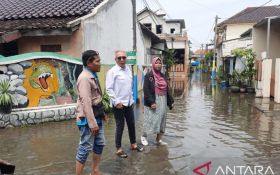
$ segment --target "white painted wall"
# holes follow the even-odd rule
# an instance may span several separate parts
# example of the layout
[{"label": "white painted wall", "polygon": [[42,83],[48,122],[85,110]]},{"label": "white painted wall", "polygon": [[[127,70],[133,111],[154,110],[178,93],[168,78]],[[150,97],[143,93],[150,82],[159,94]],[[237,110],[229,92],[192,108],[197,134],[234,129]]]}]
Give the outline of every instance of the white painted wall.
[{"label": "white painted wall", "polygon": [[240,38],[240,35],[249,29],[253,27],[254,24],[252,23],[248,23],[244,24],[228,24],[226,30],[226,40],[237,39],[235,38]]},{"label": "white painted wall", "polygon": [[[176,49],[185,49],[185,45],[186,47],[185,42],[186,41],[173,41],[173,48]],[[170,49],[172,49],[172,42],[171,41],[167,41],[167,47]]]},{"label": "white painted wall", "polygon": [[[136,29],[137,35],[137,59],[136,57],[137,61],[137,65],[141,65],[145,64],[145,60],[146,56],[145,58],[146,53],[145,46],[146,48],[145,43],[144,39],[143,41],[143,36],[141,28],[138,24],[137,26],[137,31]],[[142,66],[138,67],[142,69]]]},{"label": "white painted wall", "polygon": [[253,43],[251,38],[241,38],[243,39],[238,39],[224,42],[222,46],[222,56],[224,57],[228,56],[232,56],[232,50],[233,50],[237,48],[252,48]]},{"label": "white painted wall", "polygon": [[162,33],[165,34],[171,34],[170,31],[171,28],[175,28],[175,34],[181,34],[181,26],[179,22],[177,23],[166,23],[164,17],[155,15],[151,12],[152,13],[145,12],[140,15],[138,15],[138,20],[141,24],[150,23],[152,24],[152,32],[156,34],[156,25],[162,25]]},{"label": "white painted wall", "polygon": [[266,29],[264,28],[254,28],[253,31],[252,35],[253,39],[253,50],[256,54],[257,55],[257,59],[262,59],[261,54],[262,52],[266,51]]},{"label": "white painted wall", "polygon": [[115,64],[114,57],[114,51],[121,49],[128,51],[133,50],[133,31],[132,22],[133,24],[132,15],[132,5],[131,1],[123,0],[110,0],[102,7],[99,10],[95,15],[86,19],[82,23],[84,30],[84,50],[93,49],[99,51],[102,59],[102,64]]},{"label": "white painted wall", "polygon": [[140,24],[151,23],[152,25],[152,32],[156,34],[156,25],[162,25],[163,32],[164,32],[165,26],[166,24],[164,18],[161,17],[161,18],[156,15],[155,15],[151,12],[152,13],[145,12],[143,13],[136,18],[138,18],[138,22],[142,23]]},{"label": "white painted wall", "polygon": [[270,96],[270,90],[271,80],[271,76],[272,70],[271,72],[272,64],[272,59],[265,59],[264,61],[263,59],[262,66],[262,94],[264,98],[269,98]]},{"label": "white painted wall", "polygon": [[275,74],[275,86],[274,97],[274,101],[278,103],[280,103],[280,58],[278,58],[276,59]]},{"label": "white painted wall", "polygon": [[171,34],[170,29],[173,28],[175,29],[175,33],[173,34],[181,34],[181,24],[179,23],[166,23],[165,28],[165,33],[170,34]]}]

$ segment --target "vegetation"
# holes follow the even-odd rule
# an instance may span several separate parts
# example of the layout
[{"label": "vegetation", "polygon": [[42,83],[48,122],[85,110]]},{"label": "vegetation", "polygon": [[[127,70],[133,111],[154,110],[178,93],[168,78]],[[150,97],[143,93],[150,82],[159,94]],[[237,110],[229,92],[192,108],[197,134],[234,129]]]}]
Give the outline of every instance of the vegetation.
[{"label": "vegetation", "polygon": [[214,53],[212,52],[214,51],[210,51],[205,54],[205,58],[207,61],[212,60],[213,60]]},{"label": "vegetation", "polygon": [[166,67],[166,76],[169,77],[169,70],[174,64],[175,66],[176,61],[175,63],[175,57],[174,59],[175,55],[175,50],[173,49],[169,49],[166,53],[166,63],[165,61]]},{"label": "vegetation", "polygon": [[234,49],[232,52],[235,57],[244,58],[246,59],[245,71],[241,72],[242,80],[243,82],[247,82],[248,85],[251,86],[253,85],[253,79],[256,73],[255,64],[256,54],[251,50],[253,49],[244,49],[236,48],[238,49]]},{"label": "vegetation", "polygon": [[0,110],[5,113],[10,113],[12,108],[13,103],[15,99],[13,95],[9,92],[10,88],[10,82],[6,80],[4,80],[0,82]]},{"label": "vegetation", "polygon": [[110,98],[105,89],[103,92],[103,100],[102,101],[104,108],[105,113],[111,113],[112,111],[112,109],[110,105]]}]

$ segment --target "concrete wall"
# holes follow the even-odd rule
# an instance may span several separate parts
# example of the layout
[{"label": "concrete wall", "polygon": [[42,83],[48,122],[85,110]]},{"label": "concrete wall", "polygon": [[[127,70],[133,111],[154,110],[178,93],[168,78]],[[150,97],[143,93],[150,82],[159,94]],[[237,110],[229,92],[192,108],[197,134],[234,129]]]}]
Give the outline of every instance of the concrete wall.
[{"label": "concrete wall", "polygon": [[167,45],[169,49],[173,49],[171,48],[178,49],[185,49],[186,43],[186,41],[173,41],[173,48],[172,46],[172,42],[171,41],[167,41]]},{"label": "concrete wall", "polygon": [[170,29],[172,28],[176,29],[175,30],[174,34],[181,34],[181,24],[179,23],[165,23],[167,24],[163,27],[165,27],[164,31],[166,32],[164,33],[171,34]]},{"label": "concrete wall", "polygon": [[[143,38],[143,34],[141,29],[139,25],[137,25],[137,32],[136,30],[137,34],[137,65],[142,65],[146,64],[145,59],[146,61],[146,50],[144,50],[148,47],[150,48],[149,44],[147,47],[146,42],[147,42],[146,39]],[[138,67],[142,70],[142,66]],[[150,42],[151,44],[151,41]]]},{"label": "concrete wall", "polygon": [[141,24],[150,23],[152,24],[152,32],[156,34],[156,25],[162,25],[162,33],[165,34],[171,34],[170,31],[171,28],[173,28],[175,29],[175,33],[173,34],[181,34],[181,24],[179,23],[166,23],[166,22],[163,16],[160,17],[151,13],[145,12],[138,16],[138,19]]},{"label": "concrete wall", "polygon": [[266,51],[266,28],[262,27],[258,27],[260,28],[254,28],[252,36],[253,38],[253,50],[256,54],[257,55],[257,59],[261,59],[262,58],[261,55],[262,52]]},{"label": "concrete wall", "polygon": [[145,12],[143,13],[142,14],[138,16],[138,19],[141,24],[150,23],[152,24],[152,32],[156,34],[156,25],[162,25],[163,33],[166,33],[166,23],[164,19],[164,18],[161,17],[161,18],[155,15],[154,16],[152,12],[150,13]]},{"label": "concrete wall", "polygon": [[243,39],[238,39],[224,42],[222,46],[223,47],[222,50],[222,57],[230,56],[232,55],[231,51],[237,48],[252,48],[253,43],[251,38],[241,38]]},{"label": "concrete wall", "polygon": [[43,109],[34,109],[16,110],[14,111],[10,114],[1,114],[0,112],[0,128],[8,128],[21,126],[25,125],[29,125],[42,123],[49,122],[58,121],[69,120],[75,118],[76,118],[75,112],[76,106],[74,103],[74,105],[51,107],[50,107]]},{"label": "concrete wall", "polygon": [[240,35],[249,29],[253,27],[254,24],[250,23],[245,23],[247,24],[229,24],[227,25],[226,34],[226,40],[237,39],[235,38],[240,38]]},{"label": "concrete wall", "polygon": [[133,29],[132,22],[133,24],[132,15],[132,3],[125,0],[111,0],[99,9],[98,13],[82,21],[82,25],[84,26],[84,50],[93,49],[99,51],[102,59],[102,64],[115,64],[114,55],[114,51],[121,49],[128,51],[132,51],[133,41]]},{"label": "concrete wall", "polygon": [[57,52],[59,53],[67,55],[78,58],[81,58],[81,54],[83,49],[82,38],[83,34],[83,30],[80,27],[80,29],[74,32],[72,36],[46,36],[28,37],[24,37],[19,39],[18,42],[19,54],[27,53],[32,52],[41,52],[40,46],[43,45],[56,44],[60,44],[62,48],[62,52]]}]

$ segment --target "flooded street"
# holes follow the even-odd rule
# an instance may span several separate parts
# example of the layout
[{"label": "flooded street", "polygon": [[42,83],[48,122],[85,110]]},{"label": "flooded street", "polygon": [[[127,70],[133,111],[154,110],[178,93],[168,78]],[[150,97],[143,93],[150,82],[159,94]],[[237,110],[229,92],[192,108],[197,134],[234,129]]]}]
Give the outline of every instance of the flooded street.
[{"label": "flooded street", "polygon": [[[106,146],[104,151],[101,169],[104,174],[117,174],[132,175],[141,174],[146,175],[161,174],[165,175],[172,174],[186,175],[193,174],[192,170],[210,161],[212,162],[209,174],[215,174],[215,166],[222,165],[257,166],[255,165],[271,166],[275,174],[280,174],[280,115],[273,113],[262,113],[254,107],[255,103],[266,105],[267,103],[261,99],[255,99],[253,94],[234,94],[219,88],[215,83],[209,80],[209,76],[197,72],[192,75],[183,96],[179,94],[175,102],[175,110],[169,111],[167,122],[166,134],[163,138],[169,145],[157,147],[153,144],[154,138],[148,138],[151,144],[145,148],[143,153],[133,152],[129,150],[129,141],[126,127],[124,132],[123,143],[124,149],[130,156],[126,159],[121,159],[115,156],[114,140],[115,126],[113,118],[106,124],[105,134],[106,138]],[[75,162],[75,157],[79,136],[78,130],[75,125],[75,121],[64,121],[66,122],[50,123],[26,127],[0,130],[0,159],[4,159],[16,165],[16,174],[21,175],[67,175],[74,174]],[[140,144],[140,137],[142,129],[143,109],[139,105],[136,111],[137,129],[137,138]],[[86,174],[90,174],[90,156],[85,170]]]}]

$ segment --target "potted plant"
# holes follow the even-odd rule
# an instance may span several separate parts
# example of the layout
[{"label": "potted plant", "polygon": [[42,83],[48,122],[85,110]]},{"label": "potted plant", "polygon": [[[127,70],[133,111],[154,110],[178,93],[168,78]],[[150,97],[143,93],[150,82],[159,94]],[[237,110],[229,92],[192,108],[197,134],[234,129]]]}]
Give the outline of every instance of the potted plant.
[{"label": "potted plant", "polygon": [[245,70],[244,75],[245,73],[248,83],[246,88],[247,92],[254,92],[255,90],[255,88],[253,86],[253,79],[256,73],[255,64],[256,54],[251,50],[253,49],[242,49],[238,48],[233,50],[233,55],[235,55],[235,57],[242,57],[246,59]]},{"label": "potted plant", "polygon": [[2,80],[0,83],[0,111],[3,113],[7,113],[5,114],[11,113],[14,100],[15,100],[14,95],[9,92],[10,86],[10,82],[7,80]]},{"label": "potted plant", "polygon": [[233,73],[233,74],[230,78],[230,91],[235,93],[240,91],[240,87],[241,83],[240,79],[240,75],[235,69]]},{"label": "potted plant", "polygon": [[254,92],[255,90],[255,88],[253,86],[253,79],[256,73],[255,64],[256,54],[251,50],[253,49],[244,49],[242,54],[245,59],[246,57],[246,67],[245,72],[248,82],[246,89],[247,89],[247,92]]},{"label": "potted plant", "polygon": [[247,81],[247,77],[246,70],[245,70],[241,72],[239,77],[240,79],[240,92],[245,93],[246,91]]}]

